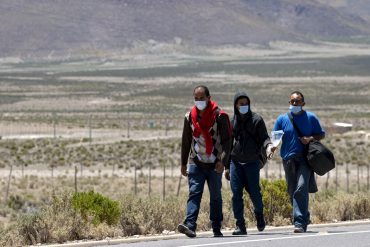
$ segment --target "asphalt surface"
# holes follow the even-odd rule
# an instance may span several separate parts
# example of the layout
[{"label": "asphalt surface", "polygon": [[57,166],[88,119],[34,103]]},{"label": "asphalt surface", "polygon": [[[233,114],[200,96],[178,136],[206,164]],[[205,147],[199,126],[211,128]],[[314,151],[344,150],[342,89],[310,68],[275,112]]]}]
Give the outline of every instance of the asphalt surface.
[{"label": "asphalt surface", "polygon": [[322,246],[329,247],[370,247],[370,220],[347,222],[330,224],[314,225],[309,225],[306,233],[293,233],[293,227],[267,227],[264,232],[259,232],[254,229],[248,229],[248,235],[240,237],[231,235],[231,231],[223,231],[224,237],[218,238],[214,238],[211,232],[197,232],[197,238],[189,238],[182,234],[178,234],[148,237],[143,237],[108,240],[65,244],[63,245],[51,245],[54,246],[72,247],[95,246],[134,247],[205,247],[212,246],[239,247],[243,246],[254,247],[313,247],[318,247]]}]

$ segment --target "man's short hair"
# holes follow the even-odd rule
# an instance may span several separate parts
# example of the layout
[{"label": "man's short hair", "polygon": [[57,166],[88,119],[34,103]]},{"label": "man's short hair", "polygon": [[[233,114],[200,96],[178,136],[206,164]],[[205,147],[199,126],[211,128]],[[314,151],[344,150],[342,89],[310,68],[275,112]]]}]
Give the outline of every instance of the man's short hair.
[{"label": "man's short hair", "polygon": [[290,96],[294,94],[297,94],[301,96],[302,98],[302,102],[304,102],[304,95],[299,91],[293,91],[290,95]]},{"label": "man's short hair", "polygon": [[193,93],[195,93],[195,90],[199,88],[203,88],[205,92],[205,94],[207,97],[211,95],[210,94],[208,87],[203,85],[198,85],[200,86],[196,86],[194,89]]}]

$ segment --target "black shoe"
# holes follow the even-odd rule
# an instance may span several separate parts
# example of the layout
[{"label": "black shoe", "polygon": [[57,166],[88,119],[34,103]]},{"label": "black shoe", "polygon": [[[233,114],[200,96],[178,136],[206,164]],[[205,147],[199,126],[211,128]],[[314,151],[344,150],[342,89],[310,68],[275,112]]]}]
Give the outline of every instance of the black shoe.
[{"label": "black shoe", "polygon": [[237,226],[236,228],[232,233],[232,235],[247,235],[247,232],[245,227],[241,227]]},{"label": "black shoe", "polygon": [[257,228],[259,232],[260,230],[260,232],[264,230],[266,225],[265,222],[263,213],[261,214],[257,214],[255,215],[257,223]]},{"label": "black shoe", "polygon": [[191,230],[189,227],[184,224],[179,224],[177,228],[177,229],[179,232],[184,234],[190,238],[192,238],[196,237],[196,235],[195,231]]},{"label": "black shoe", "polygon": [[305,231],[305,229],[303,227],[299,226],[295,226],[294,229],[294,231],[292,232],[297,233],[304,233]]},{"label": "black shoe", "polygon": [[223,237],[223,235],[219,228],[215,229],[213,229],[213,236],[216,237]]}]

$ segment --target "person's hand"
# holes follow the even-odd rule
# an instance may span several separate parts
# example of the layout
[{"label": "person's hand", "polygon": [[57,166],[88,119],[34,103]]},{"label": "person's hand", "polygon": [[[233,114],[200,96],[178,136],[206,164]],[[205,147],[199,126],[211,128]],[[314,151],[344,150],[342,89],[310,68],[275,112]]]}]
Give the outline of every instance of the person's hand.
[{"label": "person's hand", "polygon": [[301,143],[305,145],[314,140],[314,137],[310,136],[311,137],[304,136],[300,138],[300,141],[303,142]]},{"label": "person's hand", "polygon": [[217,161],[215,165],[215,171],[218,173],[222,173],[224,170],[224,166],[221,161]]},{"label": "person's hand", "polygon": [[225,174],[224,175],[227,180],[230,181],[230,170],[229,169],[225,169]]},{"label": "person's hand", "polygon": [[182,165],[181,168],[181,174],[186,177],[188,176],[187,167],[186,165]]},{"label": "person's hand", "polygon": [[277,147],[275,147],[270,144],[267,146],[266,153],[267,153],[267,157],[270,161],[272,159],[275,151],[276,151]]}]

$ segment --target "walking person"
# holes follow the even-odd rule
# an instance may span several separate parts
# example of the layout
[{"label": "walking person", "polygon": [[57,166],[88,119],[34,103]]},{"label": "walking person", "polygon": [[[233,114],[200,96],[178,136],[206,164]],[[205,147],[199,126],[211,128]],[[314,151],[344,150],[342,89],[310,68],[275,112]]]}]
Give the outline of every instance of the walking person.
[{"label": "walking person", "polygon": [[[313,140],[320,140],[325,137],[325,133],[320,124],[319,120],[315,114],[311,112],[303,110],[305,103],[304,97],[302,93],[298,91],[291,92],[289,103],[289,112],[279,116],[276,121],[273,130],[283,130],[284,132],[280,154],[282,158],[286,180],[288,187],[288,191],[293,209],[293,221],[295,233],[302,233],[307,231],[307,226],[310,222],[310,214],[308,209],[309,203],[309,193],[313,193],[317,192],[317,187],[313,171],[309,166],[305,157],[306,145]],[[303,135],[301,138],[293,124],[293,122]],[[271,149],[274,153],[275,148]]]},{"label": "walking person", "polygon": [[230,181],[232,192],[232,207],[236,223],[236,228],[232,234],[235,235],[247,235],[246,224],[244,217],[244,209],[243,192],[244,188],[248,192],[254,207],[254,212],[258,230],[263,231],[265,227],[265,222],[264,218],[262,197],[260,189],[260,170],[262,163],[260,155],[264,149],[270,152],[272,146],[263,118],[259,115],[251,110],[251,104],[250,99],[246,93],[242,92],[236,94],[234,98],[234,116],[232,121],[233,131],[233,144],[231,154],[231,160],[225,171],[225,178]]},{"label": "walking person", "polygon": [[183,223],[178,225],[178,231],[189,237],[196,237],[197,220],[204,188],[205,182],[207,182],[210,196],[210,219],[212,226],[214,237],[222,237],[221,228],[221,223],[223,219],[222,208],[221,181],[224,168],[228,161],[231,144],[231,130],[230,121],[228,115],[219,108],[216,102],[212,101],[209,90],[206,86],[197,86],[193,92],[195,106],[185,116],[182,136],[181,159],[181,174],[188,177],[189,194],[187,204],[186,213],[186,217]]}]

